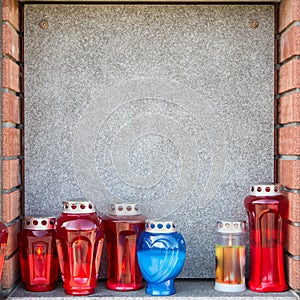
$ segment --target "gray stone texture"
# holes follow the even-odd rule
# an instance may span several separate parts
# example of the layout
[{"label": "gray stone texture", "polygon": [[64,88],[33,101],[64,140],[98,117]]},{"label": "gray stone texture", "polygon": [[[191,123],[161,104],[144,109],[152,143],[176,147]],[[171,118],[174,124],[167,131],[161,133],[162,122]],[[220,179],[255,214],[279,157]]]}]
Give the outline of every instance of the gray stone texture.
[{"label": "gray stone texture", "polygon": [[[25,5],[25,189],[25,214],[60,215],[62,201],[76,197],[84,197],[95,202],[100,214],[105,213],[110,202],[139,202],[149,218],[169,218],[177,222],[187,244],[187,261],[180,276],[184,278],[214,278],[214,230],[217,220],[229,217],[246,219],[243,201],[251,183],[273,180],[274,130],[273,88],[274,64],[274,10],[272,5]],[[250,20],[257,20],[260,26],[255,29],[249,27]],[[48,21],[48,29],[42,29],[40,25],[41,20]]]},{"label": "gray stone texture", "polygon": [[[192,2],[195,3],[201,3],[205,2],[206,4],[209,3],[229,3],[227,4],[236,3],[245,3],[245,2],[249,4],[249,0],[193,0]],[[146,2],[158,3],[173,2],[178,3],[191,2],[190,0],[152,0]],[[63,4],[70,3],[75,4],[77,3],[82,4],[83,0],[53,0],[50,2],[55,3],[65,3]],[[255,4],[260,3],[277,3],[282,1],[280,0],[251,0],[251,2]],[[24,3],[49,3],[49,0],[19,0],[19,2]],[[113,3],[114,2],[120,3],[137,2],[142,2],[139,0],[110,0],[109,2]],[[84,0],[84,3],[96,3],[107,2],[106,0]]]},{"label": "gray stone texture", "polygon": [[[117,292],[106,289],[104,281],[99,281],[95,293],[88,296],[81,296],[80,300],[95,298],[106,300],[132,300],[159,300],[164,299],[173,300],[178,300],[182,299],[187,300],[207,299],[214,300],[287,300],[294,300],[299,299],[296,294],[291,292],[273,293],[254,293],[249,290],[239,293],[225,293],[214,290],[214,282],[206,280],[176,280],[175,282],[176,294],[166,297],[156,296],[152,296],[145,294],[145,289],[131,292]],[[52,291],[40,293],[35,293],[26,291],[21,286],[8,298],[12,300],[34,300],[43,298],[44,299],[51,299],[61,300],[68,299],[73,296],[66,295],[60,283],[58,283],[56,289]]]}]

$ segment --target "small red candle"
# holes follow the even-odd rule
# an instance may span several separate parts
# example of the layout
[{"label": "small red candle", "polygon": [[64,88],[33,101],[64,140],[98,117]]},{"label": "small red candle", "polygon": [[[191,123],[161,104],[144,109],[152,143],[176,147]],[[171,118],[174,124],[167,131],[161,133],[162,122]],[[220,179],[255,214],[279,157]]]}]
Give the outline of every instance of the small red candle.
[{"label": "small red candle", "polygon": [[8,231],[6,226],[1,222],[0,223],[0,282],[2,278],[2,274],[4,259],[6,250],[8,235]]},{"label": "small red candle", "polygon": [[39,292],[54,290],[58,275],[58,260],[55,242],[55,232],[54,228],[55,222],[55,217],[33,217],[29,216],[24,218],[23,230],[18,234],[19,252],[20,264],[22,281],[25,283],[25,288],[30,291]]}]

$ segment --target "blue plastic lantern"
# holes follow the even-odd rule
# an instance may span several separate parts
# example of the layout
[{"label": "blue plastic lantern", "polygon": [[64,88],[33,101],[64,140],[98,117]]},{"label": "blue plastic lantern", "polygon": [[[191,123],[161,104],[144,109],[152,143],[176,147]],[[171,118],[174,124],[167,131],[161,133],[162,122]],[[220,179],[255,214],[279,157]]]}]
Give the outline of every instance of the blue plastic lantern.
[{"label": "blue plastic lantern", "polygon": [[174,285],[174,281],[183,268],[186,256],[186,246],[182,235],[178,232],[175,224],[171,221],[161,221],[147,220],[145,231],[139,237],[137,245],[137,251],[138,261],[143,277],[147,282],[146,293],[150,295],[161,296],[166,296],[176,293]]}]

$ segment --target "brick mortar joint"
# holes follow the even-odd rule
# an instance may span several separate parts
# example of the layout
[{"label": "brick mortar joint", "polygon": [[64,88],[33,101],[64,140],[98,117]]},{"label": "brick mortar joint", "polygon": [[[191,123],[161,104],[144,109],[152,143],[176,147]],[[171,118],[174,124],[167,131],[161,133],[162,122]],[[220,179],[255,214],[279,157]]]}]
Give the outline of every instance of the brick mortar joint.
[{"label": "brick mortar joint", "polygon": [[13,257],[19,252],[17,248],[14,252],[9,255],[5,256],[4,259],[5,260],[9,260]]},{"label": "brick mortar joint", "polygon": [[3,27],[5,25],[7,25],[11,28],[20,36],[20,32],[17,28],[16,29],[12,23],[9,23],[11,22],[7,20],[3,20],[2,23]]},{"label": "brick mortar joint", "polygon": [[23,94],[21,92],[17,92],[8,88],[4,87],[6,88],[2,88],[2,94],[5,93],[10,94],[17,97],[21,99],[23,98]]},{"label": "brick mortar joint", "polygon": [[299,60],[300,62],[300,55],[294,55],[290,57],[289,57],[282,62],[281,63],[277,63],[275,67],[276,70],[280,70],[283,66],[288,64],[289,62],[293,61],[297,61]]},{"label": "brick mortar joint", "polygon": [[274,128],[278,129],[282,128],[295,127],[300,127],[300,122],[291,122],[289,123],[278,124],[274,126],[276,127]]},{"label": "brick mortar joint", "polygon": [[285,223],[294,227],[300,227],[300,222],[294,222],[290,220],[286,219],[284,221]]},{"label": "brick mortar joint", "polygon": [[20,192],[24,189],[23,188],[20,184],[20,186],[14,187],[10,189],[2,189],[2,195],[8,195],[13,193],[17,191],[21,191]]},{"label": "brick mortar joint", "polygon": [[284,186],[281,188],[286,192],[294,194],[300,194],[300,189],[291,189]]},{"label": "brick mortar joint", "polygon": [[8,20],[3,20],[2,23],[2,25],[8,25],[14,29],[18,34],[19,36],[20,34],[20,30],[19,30]]},{"label": "brick mortar joint", "polygon": [[6,54],[4,54],[2,55],[3,59],[5,59],[9,60],[14,63],[20,67],[23,67],[22,63],[10,55]]},{"label": "brick mortar joint", "polygon": [[12,156],[4,156],[1,158],[3,162],[4,161],[8,161],[17,160],[21,160],[19,161],[23,160],[23,156],[21,155],[16,155]]},{"label": "brick mortar joint", "polygon": [[295,27],[300,26],[300,20],[296,20],[294,21],[287,26],[288,27],[283,28],[283,30],[277,34],[276,33],[276,38],[279,38],[286,33],[293,27]]},{"label": "brick mortar joint", "polygon": [[275,96],[276,99],[279,100],[284,97],[288,97],[287,96],[295,94],[300,93],[300,88],[296,88],[289,90],[276,95]]},{"label": "brick mortar joint", "polygon": [[278,154],[280,155],[275,155],[274,159],[275,158],[277,160],[283,160],[296,161],[300,160],[300,155],[292,155],[282,154]]},{"label": "brick mortar joint", "polygon": [[300,261],[300,256],[298,255],[294,255],[290,253],[287,251],[285,251],[286,255],[290,258],[297,261]]},{"label": "brick mortar joint", "polygon": [[13,122],[5,121],[7,122],[3,122],[2,125],[2,129],[20,129],[22,128],[18,128],[18,124]]},{"label": "brick mortar joint", "polygon": [[23,218],[21,215],[17,217],[13,220],[6,223],[4,224],[8,227],[10,227],[16,224],[20,224]]}]

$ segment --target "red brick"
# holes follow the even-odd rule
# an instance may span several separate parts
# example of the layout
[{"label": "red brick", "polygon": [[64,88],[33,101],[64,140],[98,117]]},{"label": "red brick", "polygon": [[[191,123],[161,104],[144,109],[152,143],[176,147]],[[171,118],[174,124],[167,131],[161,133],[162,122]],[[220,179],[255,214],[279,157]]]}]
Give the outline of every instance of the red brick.
[{"label": "red brick", "polygon": [[282,186],[292,189],[300,189],[300,160],[287,160],[279,159],[278,165],[278,169],[279,181]]},{"label": "red brick", "polygon": [[296,290],[300,290],[300,260],[293,259],[292,257],[286,256],[287,277],[288,283],[291,288]]},{"label": "red brick", "polygon": [[296,59],[294,59],[281,66],[280,70],[279,71],[279,93],[282,93],[296,88],[300,88],[300,60]]},{"label": "red brick", "polygon": [[3,271],[2,282],[2,288],[7,289],[11,287],[19,278],[19,263],[18,252],[17,252],[9,259],[4,261]]},{"label": "red brick", "polygon": [[291,224],[286,224],[286,234],[287,238],[285,242],[285,249],[291,254],[295,256],[300,256],[300,226],[295,226]]},{"label": "red brick", "polygon": [[4,92],[2,95],[3,100],[2,111],[2,121],[5,122],[9,122],[17,124],[21,123],[20,122],[20,98],[10,93]]},{"label": "red brick", "polygon": [[287,197],[289,203],[288,208],[288,219],[293,222],[300,222],[300,194],[298,194],[290,192],[284,192],[285,197]]},{"label": "red brick", "polygon": [[3,27],[3,37],[2,41],[3,49],[3,54],[7,55],[13,58],[18,61],[19,61],[20,57],[19,46],[19,36],[15,29],[9,25],[8,24],[4,24]]},{"label": "red brick", "polygon": [[8,227],[8,239],[7,243],[6,256],[10,256],[11,255],[16,251],[18,247],[17,236],[21,229],[21,221],[19,221],[9,226]]},{"label": "red brick", "polygon": [[3,60],[3,87],[6,88],[10,89],[14,91],[19,92],[20,90],[19,77],[20,73],[19,66],[14,62],[8,58],[5,57]]},{"label": "red brick", "polygon": [[3,21],[7,21],[11,24],[18,30],[19,30],[19,9],[18,0],[3,0],[2,3],[2,17]]},{"label": "red brick", "polygon": [[279,11],[279,32],[280,32],[286,28],[292,23],[296,21],[300,20],[300,1],[298,0],[286,0],[281,3]]},{"label": "red brick", "polygon": [[278,121],[281,124],[289,123],[294,122],[300,122],[300,93],[293,93],[288,95],[281,98],[280,98],[279,102],[278,111],[279,112]]},{"label": "red brick", "polygon": [[293,56],[300,55],[300,26],[292,26],[292,27],[287,30],[287,31],[283,33],[280,39],[280,62],[282,62]]},{"label": "red brick", "polygon": [[13,188],[20,185],[20,162],[17,158],[13,160],[4,160],[2,163],[2,170],[3,168],[2,177],[2,187],[4,190]]},{"label": "red brick", "polygon": [[279,154],[294,155],[300,155],[300,126],[290,126],[288,127],[283,127],[279,129],[279,138],[278,140]]},{"label": "red brick", "polygon": [[14,128],[3,128],[2,131],[2,155],[5,156],[15,156],[20,155],[21,147],[20,133],[20,129]]},{"label": "red brick", "polygon": [[21,191],[17,190],[13,192],[8,194],[3,194],[2,197],[2,221],[6,223],[11,221],[15,219],[19,216],[21,215]]}]

